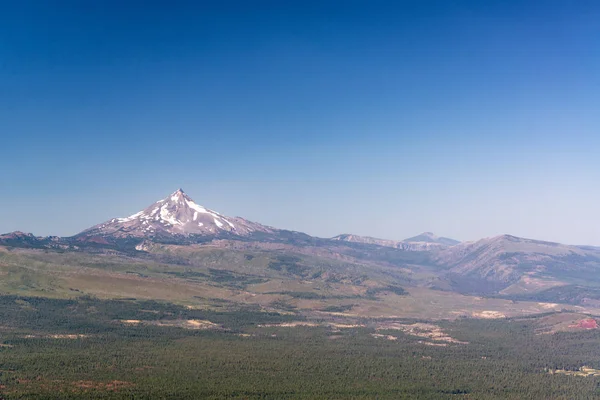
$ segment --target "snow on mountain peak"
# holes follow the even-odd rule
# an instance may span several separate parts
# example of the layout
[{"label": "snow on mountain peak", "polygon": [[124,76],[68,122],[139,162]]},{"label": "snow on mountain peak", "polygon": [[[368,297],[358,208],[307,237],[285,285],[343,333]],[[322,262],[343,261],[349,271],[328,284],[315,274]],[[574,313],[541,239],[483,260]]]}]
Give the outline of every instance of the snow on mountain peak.
[{"label": "snow on mountain peak", "polygon": [[107,222],[93,227],[81,233],[83,234],[115,235],[119,237],[130,236],[140,237],[145,236],[168,235],[217,235],[227,233],[237,235],[246,235],[255,231],[269,232],[270,228],[239,218],[226,217],[194,202],[181,188],[165,198],[160,200],[143,210],[124,218],[114,218]]},{"label": "snow on mountain peak", "polygon": [[170,196],[170,200],[173,202],[182,202],[189,199],[190,200],[192,199],[190,198],[185,193],[181,188],[180,188]]}]

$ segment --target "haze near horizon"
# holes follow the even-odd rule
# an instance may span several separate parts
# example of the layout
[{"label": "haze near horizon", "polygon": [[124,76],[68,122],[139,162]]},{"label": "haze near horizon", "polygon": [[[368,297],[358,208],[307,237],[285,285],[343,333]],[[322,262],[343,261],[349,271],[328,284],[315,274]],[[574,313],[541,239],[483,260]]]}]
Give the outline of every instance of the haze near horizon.
[{"label": "haze near horizon", "polygon": [[600,222],[595,212],[600,199],[600,162],[597,156],[600,145],[600,58],[596,50],[600,5],[593,2],[528,4],[521,2],[312,2],[260,3],[232,2],[220,5],[186,2],[174,6],[111,1],[96,5],[61,2],[52,7],[36,0],[2,5],[0,16],[0,112],[4,182],[0,187],[0,232],[19,230],[41,235],[71,235],[110,218],[128,216],[181,187],[198,203],[225,214],[324,237],[347,233],[399,240],[427,231],[464,241],[503,234],[574,244],[600,245]]}]

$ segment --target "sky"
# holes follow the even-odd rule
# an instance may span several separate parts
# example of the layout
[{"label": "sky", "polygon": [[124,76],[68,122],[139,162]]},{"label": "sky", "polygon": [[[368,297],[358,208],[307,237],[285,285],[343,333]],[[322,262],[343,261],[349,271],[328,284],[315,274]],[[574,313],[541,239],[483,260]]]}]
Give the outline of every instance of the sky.
[{"label": "sky", "polygon": [[576,244],[600,245],[600,4],[595,1],[460,1],[456,0],[372,1],[105,1],[97,2],[25,0],[0,4],[0,232],[19,230],[41,235],[71,235],[113,217],[130,215],[181,187],[198,203],[222,213],[323,237],[348,233],[400,240],[427,230],[464,241],[504,234]]}]

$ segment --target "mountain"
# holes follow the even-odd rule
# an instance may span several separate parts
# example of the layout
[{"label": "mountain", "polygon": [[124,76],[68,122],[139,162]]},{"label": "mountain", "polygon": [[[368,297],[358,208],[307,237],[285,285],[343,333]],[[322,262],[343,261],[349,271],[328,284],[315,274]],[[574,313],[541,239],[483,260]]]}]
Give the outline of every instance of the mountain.
[{"label": "mountain", "polygon": [[[482,296],[501,297],[512,301],[523,300],[600,307],[600,249],[588,246],[572,246],[505,235],[463,243],[428,232],[400,241],[346,234],[327,239],[270,227],[238,217],[229,217],[198,204],[180,189],[129,217],[115,218],[90,228],[72,237],[40,237],[20,232],[0,235],[0,267],[16,256],[37,254],[44,259],[54,257],[58,261],[48,269],[55,272],[65,259],[76,261],[85,259],[101,268],[106,268],[108,256],[123,259],[120,271],[134,271],[129,263],[145,265],[150,262],[178,266],[167,275],[206,279],[217,282],[242,280],[242,274],[251,274],[243,279],[254,283],[283,278],[292,287],[318,281],[328,285],[350,285],[343,294],[335,292],[334,296],[355,296],[359,292],[371,299],[378,290],[402,293],[396,286],[411,288],[417,294],[424,291],[436,297],[440,291]],[[21,288],[21,280],[15,278],[10,287]],[[305,294],[303,290],[299,296],[322,297],[320,293]],[[40,276],[40,285],[55,281]],[[229,273],[215,272],[217,266]],[[19,268],[28,262],[15,264]],[[237,289],[246,287],[239,282]],[[141,277],[147,273],[138,271]]]},{"label": "mountain", "polygon": [[550,242],[521,238],[509,235],[503,235],[495,237],[482,239],[475,242],[462,243],[448,248],[436,255],[435,260],[440,267],[445,268],[457,288],[469,291],[475,287],[481,292],[498,292],[511,293],[540,291],[556,286],[600,282],[600,249],[587,246],[573,246]]},{"label": "mountain", "polygon": [[61,247],[60,245],[61,239],[53,236],[45,237],[37,237],[30,233],[26,233],[18,231],[13,232],[0,235],[0,245],[8,246],[21,247],[43,248],[56,247],[56,248]]},{"label": "mountain", "polygon": [[430,232],[427,232],[420,235],[401,241],[395,241],[386,239],[382,239],[366,236],[362,236],[350,234],[344,234],[333,237],[332,240],[346,242],[367,244],[394,248],[407,251],[427,251],[440,250],[450,246],[453,246],[461,242],[451,239],[437,236]]},{"label": "mountain", "polygon": [[406,251],[423,251],[438,250],[447,246],[435,243],[419,242],[392,241],[392,240],[375,238],[367,236],[362,236],[350,234],[341,234],[330,239],[336,241],[380,246],[393,248]]},{"label": "mountain", "polygon": [[446,246],[452,246],[456,245],[461,242],[450,238],[442,237],[438,236],[431,232],[425,232],[421,234],[404,240],[403,242],[416,243],[414,242],[421,243],[431,243],[440,244]]},{"label": "mountain", "polygon": [[[438,289],[478,295],[509,296],[514,299],[526,298],[577,304],[600,304],[600,291],[592,287],[600,287],[600,248],[585,246],[572,246],[505,235],[463,243],[427,232],[402,241],[396,241],[349,234],[340,235],[329,239],[314,237],[303,233],[273,228],[238,217],[229,217],[198,204],[180,189],[163,199],[128,217],[112,219],[68,238],[40,237],[20,232],[0,235],[0,245],[13,248],[48,249],[106,254],[122,254],[134,257],[158,257],[162,260],[173,256],[155,252],[161,245],[190,246],[189,252],[197,245],[210,244],[209,248],[227,251],[259,251],[269,254],[315,257],[315,263],[344,262],[354,265],[368,266],[369,271],[384,270],[398,281]],[[190,262],[184,257],[176,261],[183,264]]]},{"label": "mountain", "polygon": [[183,190],[179,189],[167,197],[128,217],[122,218],[115,218],[90,228],[75,236],[79,240],[91,240],[101,238],[123,239],[128,238],[162,238],[188,236],[204,236],[209,237],[232,236],[247,236],[254,232],[273,233],[275,229],[237,217],[228,217],[195,203]]}]

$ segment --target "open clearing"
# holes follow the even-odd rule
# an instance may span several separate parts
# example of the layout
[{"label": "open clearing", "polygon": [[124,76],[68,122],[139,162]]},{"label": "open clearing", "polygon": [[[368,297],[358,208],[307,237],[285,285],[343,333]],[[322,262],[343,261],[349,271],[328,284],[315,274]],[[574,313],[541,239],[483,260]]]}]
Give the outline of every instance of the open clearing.
[{"label": "open clearing", "polygon": [[377,324],[376,330],[398,330],[408,335],[427,339],[438,342],[442,342],[458,344],[469,344],[467,343],[453,338],[447,334],[438,326],[433,324],[423,323],[406,324],[391,322]]},{"label": "open clearing", "polygon": [[549,373],[552,374],[559,374],[571,376],[576,376],[589,377],[600,376],[600,370],[584,366],[576,370],[550,370]]}]

